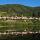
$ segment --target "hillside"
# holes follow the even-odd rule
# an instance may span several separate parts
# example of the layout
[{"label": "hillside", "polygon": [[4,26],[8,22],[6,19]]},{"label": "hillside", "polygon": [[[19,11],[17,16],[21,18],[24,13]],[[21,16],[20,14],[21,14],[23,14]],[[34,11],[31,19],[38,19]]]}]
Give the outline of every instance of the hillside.
[{"label": "hillside", "polygon": [[17,16],[15,15],[19,16],[23,16],[21,15],[25,16],[30,17],[28,16],[33,16],[33,14],[37,16],[38,18],[38,13],[40,13],[40,7],[31,7],[18,4],[8,4],[4,5],[0,5],[0,16]]}]

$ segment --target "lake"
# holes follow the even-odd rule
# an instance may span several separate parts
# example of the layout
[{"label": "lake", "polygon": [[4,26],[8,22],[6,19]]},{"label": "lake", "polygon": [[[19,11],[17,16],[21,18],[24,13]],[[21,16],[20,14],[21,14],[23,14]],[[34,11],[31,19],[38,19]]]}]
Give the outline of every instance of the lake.
[{"label": "lake", "polygon": [[40,40],[40,34],[38,32],[37,34],[33,34],[21,35],[8,35],[2,36],[4,35],[0,36],[0,40]]}]

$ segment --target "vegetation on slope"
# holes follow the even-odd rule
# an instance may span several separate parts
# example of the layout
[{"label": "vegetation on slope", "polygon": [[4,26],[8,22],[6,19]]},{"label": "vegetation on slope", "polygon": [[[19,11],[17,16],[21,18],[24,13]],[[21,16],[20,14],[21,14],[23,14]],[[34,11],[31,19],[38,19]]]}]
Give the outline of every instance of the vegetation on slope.
[{"label": "vegetation on slope", "polygon": [[[6,15],[6,16],[16,16],[17,15],[17,16],[22,16],[23,15],[23,16],[27,16],[28,18],[29,16],[33,16],[33,14],[36,15],[36,17],[38,17],[38,13],[40,14],[40,7],[29,7],[29,6],[20,5],[20,4],[6,4],[6,5],[0,5],[0,11],[1,13],[0,14],[2,14],[2,15],[0,15],[0,16],[5,16]],[[3,15],[4,14],[3,12],[5,12],[5,15]],[[40,16],[40,15],[39,16]]]}]

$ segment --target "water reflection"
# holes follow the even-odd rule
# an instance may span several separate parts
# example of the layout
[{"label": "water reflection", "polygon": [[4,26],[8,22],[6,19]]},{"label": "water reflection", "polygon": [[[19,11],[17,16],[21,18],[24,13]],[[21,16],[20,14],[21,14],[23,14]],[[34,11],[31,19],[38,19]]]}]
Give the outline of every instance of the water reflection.
[{"label": "water reflection", "polygon": [[33,34],[21,35],[5,35],[3,36],[4,35],[0,36],[0,40],[40,40],[40,34],[38,32],[37,34]]}]

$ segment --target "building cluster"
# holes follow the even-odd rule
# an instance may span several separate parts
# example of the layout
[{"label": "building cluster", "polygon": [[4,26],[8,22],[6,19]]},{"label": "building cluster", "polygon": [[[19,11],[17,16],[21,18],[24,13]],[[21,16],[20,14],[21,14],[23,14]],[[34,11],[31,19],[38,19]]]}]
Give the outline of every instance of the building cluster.
[{"label": "building cluster", "polygon": [[32,31],[26,32],[16,32],[10,31],[6,32],[6,31],[2,33],[0,31],[0,35],[9,35],[9,34],[13,35],[17,35],[22,34],[20,35],[29,34],[27,33],[32,34],[40,33],[40,32],[30,32]]},{"label": "building cluster", "polygon": [[9,20],[13,20],[22,19],[26,20],[27,19],[39,19],[40,21],[40,16],[39,18],[35,17],[19,17],[15,16],[17,17],[0,17],[0,19]]}]

